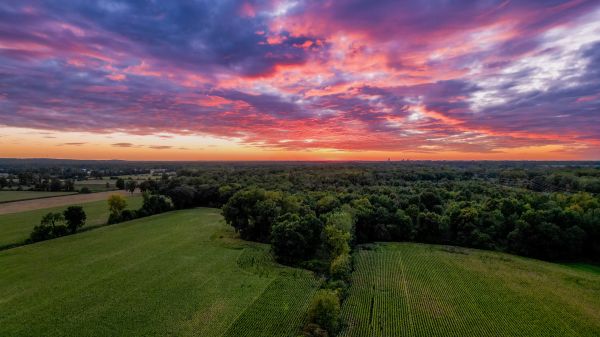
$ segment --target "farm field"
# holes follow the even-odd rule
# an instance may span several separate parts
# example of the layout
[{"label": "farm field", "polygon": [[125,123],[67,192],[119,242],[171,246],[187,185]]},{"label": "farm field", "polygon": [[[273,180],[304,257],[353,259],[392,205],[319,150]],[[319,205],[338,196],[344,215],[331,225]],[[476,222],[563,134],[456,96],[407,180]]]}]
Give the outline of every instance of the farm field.
[{"label": "farm field", "polygon": [[[84,187],[87,187],[90,191],[94,192],[98,192],[107,191],[117,190],[116,185],[116,180],[102,179],[92,179],[88,180],[75,181],[75,190],[79,190]],[[108,189],[106,186],[107,182],[109,185]]]},{"label": "farm field", "polygon": [[[74,202],[70,205],[66,205],[49,208],[44,208],[15,213],[5,214],[0,214],[0,247],[19,243],[28,238],[30,233],[35,225],[39,224],[42,217],[49,212],[60,212],[72,205],[82,205],[87,216],[85,227],[101,225],[106,223],[109,215],[107,200],[108,194],[105,199],[91,202],[80,203]],[[137,209],[141,207],[143,199],[140,195],[126,196],[129,209]]]},{"label": "farm field", "polygon": [[310,272],[280,266],[271,261],[267,245],[243,242],[232,237],[232,233],[224,223],[218,209],[199,208],[162,214],[0,252],[0,313],[0,336],[104,336],[109,335],[156,336],[296,336],[310,299],[318,286],[318,282]]},{"label": "farm field", "polygon": [[74,194],[74,192],[49,192],[27,191],[16,191],[2,190],[0,193],[0,203],[3,203],[17,201],[35,199],[44,198]]},{"label": "farm field", "polygon": [[342,315],[345,327],[340,335],[349,337],[370,336],[595,336],[600,335],[600,274],[596,269],[579,266],[568,266],[543,262],[500,253],[442,246],[403,243],[399,244],[380,244],[369,250],[358,250],[355,254],[355,270],[349,295],[342,307]]},{"label": "farm field", "polygon": [[[109,192],[104,192],[85,194],[78,194],[31,200],[26,200],[0,204],[0,215],[5,214],[22,212],[44,208],[48,208],[61,206],[65,206],[89,202],[102,200],[106,201],[110,195],[117,194],[125,196],[133,196],[129,193],[124,191],[111,191]],[[133,195],[140,195],[140,193],[134,193]]]}]

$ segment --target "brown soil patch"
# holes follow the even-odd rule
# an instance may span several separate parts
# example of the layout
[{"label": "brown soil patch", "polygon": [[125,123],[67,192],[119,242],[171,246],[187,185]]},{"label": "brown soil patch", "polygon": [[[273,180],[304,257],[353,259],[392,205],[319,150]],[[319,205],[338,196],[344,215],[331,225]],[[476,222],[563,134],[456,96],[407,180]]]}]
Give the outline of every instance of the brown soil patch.
[{"label": "brown soil patch", "polygon": [[[0,204],[0,214],[16,213],[38,209],[49,208],[83,203],[103,200],[107,200],[110,195],[118,194],[125,196],[132,195],[128,192],[120,190],[118,191],[113,191],[84,194],[79,194],[46,198],[11,202]],[[134,195],[139,194],[137,191]]]}]

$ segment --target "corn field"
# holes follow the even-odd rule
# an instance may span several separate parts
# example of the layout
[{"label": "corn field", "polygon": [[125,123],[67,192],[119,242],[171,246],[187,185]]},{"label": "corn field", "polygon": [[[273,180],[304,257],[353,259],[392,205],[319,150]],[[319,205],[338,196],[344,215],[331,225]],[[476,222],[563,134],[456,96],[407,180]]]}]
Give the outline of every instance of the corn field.
[{"label": "corn field", "polygon": [[355,270],[349,295],[341,308],[344,326],[340,336],[346,337],[403,336],[487,336],[491,337],[508,336],[600,336],[600,330],[600,275],[583,272],[564,266],[497,253],[466,249],[414,244],[381,244],[370,250],[358,250],[355,254]]}]

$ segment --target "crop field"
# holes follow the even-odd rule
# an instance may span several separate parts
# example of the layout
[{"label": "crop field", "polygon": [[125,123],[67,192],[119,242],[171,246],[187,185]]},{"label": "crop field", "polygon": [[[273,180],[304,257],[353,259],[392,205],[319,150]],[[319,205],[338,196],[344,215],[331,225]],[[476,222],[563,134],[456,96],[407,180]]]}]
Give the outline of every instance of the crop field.
[{"label": "crop field", "polygon": [[350,293],[341,310],[345,327],[340,335],[348,337],[369,336],[583,336],[600,336],[600,274],[597,269],[548,263],[500,253],[442,246],[415,244],[380,244],[369,250],[359,250],[355,255],[355,266]]},{"label": "crop field", "polygon": [[89,202],[102,200],[106,201],[108,197],[114,194],[122,195],[126,197],[129,196],[140,195],[140,193],[131,194],[124,191],[111,191],[109,192],[104,192],[84,194],[74,194],[38,199],[17,201],[6,203],[0,203],[0,215],[5,214],[23,212],[33,210],[78,204]]},{"label": "crop field", "polygon": [[[61,212],[69,206],[67,205],[48,208],[44,208],[22,212],[6,214],[0,214],[0,247],[17,244],[27,239],[34,226],[38,224],[43,216],[49,212]],[[71,205],[82,205],[87,216],[85,227],[102,225],[107,222],[109,214],[107,200],[105,199],[92,202],[82,203],[75,202]],[[143,199],[140,195],[126,197],[129,209],[137,209],[141,207]]]},{"label": "crop field", "polygon": [[73,194],[73,192],[49,192],[27,191],[16,191],[2,190],[0,193],[0,203],[10,202],[17,201],[35,199],[52,197]]},{"label": "crop field", "polygon": [[[89,180],[75,181],[75,189],[79,190],[84,187],[87,187],[90,191],[95,192],[109,191],[117,189],[116,184],[116,180],[100,179],[92,179],[94,180]],[[107,185],[106,187],[107,182],[109,185],[107,189]]]},{"label": "crop field", "polygon": [[113,335],[148,336],[266,336],[296,336],[304,318],[306,307],[319,283],[310,272],[276,265],[269,256],[267,245],[243,242],[234,238],[217,209],[200,208],[162,214],[25,246],[0,251],[0,336],[100,336]]}]

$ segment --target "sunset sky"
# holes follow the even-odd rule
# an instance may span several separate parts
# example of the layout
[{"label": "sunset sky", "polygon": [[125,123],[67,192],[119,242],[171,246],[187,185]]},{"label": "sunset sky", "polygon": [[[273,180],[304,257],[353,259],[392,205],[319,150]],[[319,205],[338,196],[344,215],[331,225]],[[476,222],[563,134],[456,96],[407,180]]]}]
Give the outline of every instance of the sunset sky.
[{"label": "sunset sky", "polygon": [[0,2],[0,157],[44,157],[90,159],[170,160],[368,160],[435,159],[600,159],[600,0],[536,0],[322,1],[151,1],[57,1],[5,0]]}]

